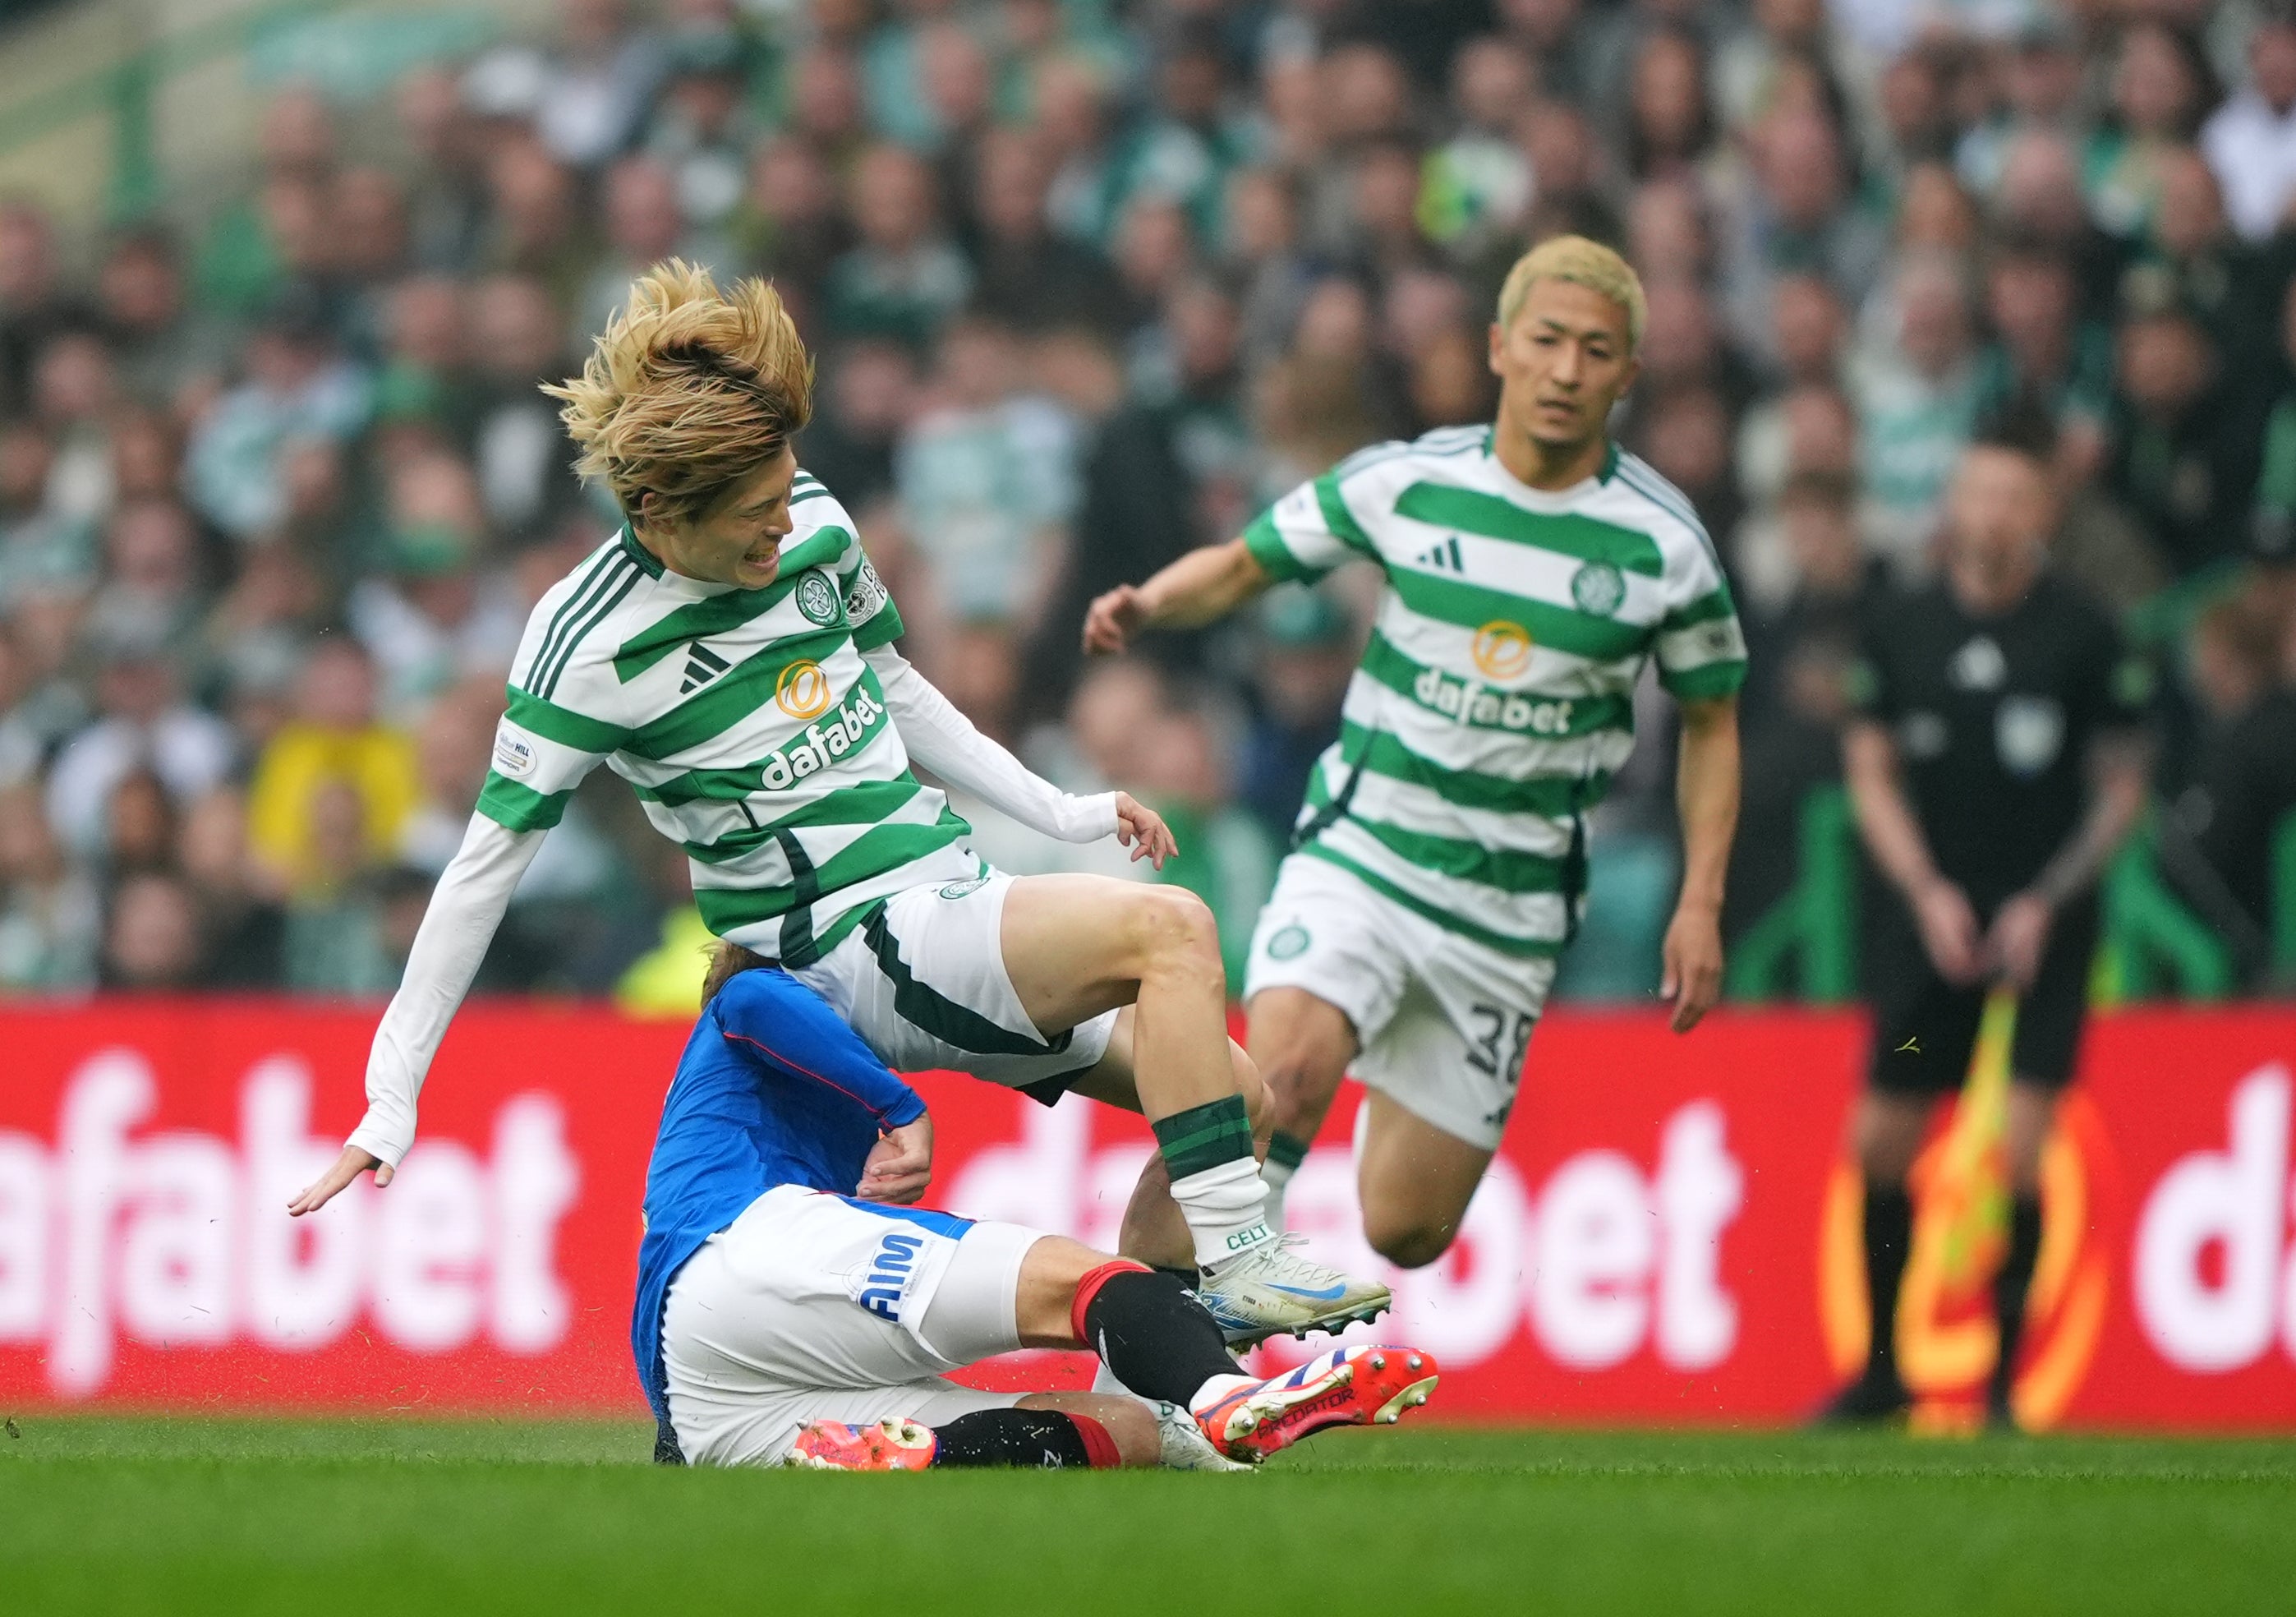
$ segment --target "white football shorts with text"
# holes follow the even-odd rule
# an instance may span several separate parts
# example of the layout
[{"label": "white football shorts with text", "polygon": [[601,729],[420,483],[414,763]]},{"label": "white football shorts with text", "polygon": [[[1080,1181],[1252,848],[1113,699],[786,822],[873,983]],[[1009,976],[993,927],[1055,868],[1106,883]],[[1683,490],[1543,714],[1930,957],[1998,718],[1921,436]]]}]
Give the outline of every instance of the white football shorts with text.
[{"label": "white football shorts with text", "polygon": [[984,1392],[945,1380],[943,1373],[1021,1347],[1016,1300],[1022,1260],[1041,1232],[1012,1224],[969,1220],[931,1210],[882,1206],[789,1185],[768,1191],[683,1265],[667,1294],[662,1340],[670,1418],[687,1463],[699,1465],[775,1465],[803,1424],[820,1418],[860,1424],[906,1416],[932,1426],[977,1410],[1013,1407],[1022,1394]]},{"label": "white football shorts with text", "polygon": [[1515,1101],[1531,1034],[1556,973],[1555,958],[1506,956],[1459,935],[1380,894],[1348,872],[1308,853],[1288,855],[1254,931],[1247,974],[1245,999],[1271,988],[1300,988],[1343,1012],[1355,1029],[1360,1049],[1349,1070],[1354,1078],[1444,1132],[1488,1151],[1498,1146]]}]

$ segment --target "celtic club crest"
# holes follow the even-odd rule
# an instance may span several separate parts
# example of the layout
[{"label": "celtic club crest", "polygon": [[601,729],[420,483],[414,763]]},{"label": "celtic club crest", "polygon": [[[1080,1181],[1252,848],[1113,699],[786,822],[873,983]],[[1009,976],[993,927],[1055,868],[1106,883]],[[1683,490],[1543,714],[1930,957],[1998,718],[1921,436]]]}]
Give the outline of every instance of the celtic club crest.
[{"label": "celtic club crest", "polygon": [[1574,601],[1581,611],[1593,615],[1607,617],[1615,613],[1623,603],[1626,592],[1623,577],[1619,568],[1609,562],[1592,561],[1585,563],[1573,575],[1570,587]]},{"label": "celtic club crest", "polygon": [[835,590],[823,573],[808,572],[796,588],[796,600],[800,610],[809,621],[825,627],[837,620],[838,602]]}]

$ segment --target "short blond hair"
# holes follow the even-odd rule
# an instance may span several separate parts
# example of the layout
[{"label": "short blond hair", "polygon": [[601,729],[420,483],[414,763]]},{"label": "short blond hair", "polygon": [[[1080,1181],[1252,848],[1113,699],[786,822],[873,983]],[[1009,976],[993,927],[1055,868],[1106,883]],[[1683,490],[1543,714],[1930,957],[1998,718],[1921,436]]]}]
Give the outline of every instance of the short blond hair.
[{"label": "short blond hair", "polygon": [[1497,321],[1502,328],[1510,325],[1521,308],[1533,283],[1545,278],[1586,287],[1617,304],[1627,315],[1629,354],[1637,353],[1646,323],[1646,301],[1640,278],[1625,259],[1612,249],[1583,236],[1565,234],[1542,242],[1514,262],[1503,284],[1497,302]]},{"label": "short blond hair", "polygon": [[634,521],[650,492],[660,519],[685,522],[704,513],[734,486],[775,458],[811,417],[814,365],[779,294],[762,279],[746,277],[722,292],[708,269],[674,259],[655,266],[634,281],[627,305],[611,318],[578,376],[541,390],[565,403],[560,416],[581,452],[575,469],[585,477],[603,478]]}]

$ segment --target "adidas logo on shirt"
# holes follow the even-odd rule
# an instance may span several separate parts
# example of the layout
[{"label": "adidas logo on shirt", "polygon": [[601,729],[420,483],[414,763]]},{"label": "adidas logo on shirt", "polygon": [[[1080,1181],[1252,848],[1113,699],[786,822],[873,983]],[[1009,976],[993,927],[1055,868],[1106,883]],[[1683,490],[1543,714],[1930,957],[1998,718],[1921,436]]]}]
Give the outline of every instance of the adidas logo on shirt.
[{"label": "adidas logo on shirt", "polygon": [[696,644],[691,647],[680,691],[682,694],[689,693],[708,683],[725,671],[730,665],[728,661],[717,655],[705,646]]},{"label": "adidas logo on shirt", "polygon": [[1458,538],[1455,534],[1448,540],[1417,556],[1415,560],[1419,565],[1464,573],[1464,562]]}]

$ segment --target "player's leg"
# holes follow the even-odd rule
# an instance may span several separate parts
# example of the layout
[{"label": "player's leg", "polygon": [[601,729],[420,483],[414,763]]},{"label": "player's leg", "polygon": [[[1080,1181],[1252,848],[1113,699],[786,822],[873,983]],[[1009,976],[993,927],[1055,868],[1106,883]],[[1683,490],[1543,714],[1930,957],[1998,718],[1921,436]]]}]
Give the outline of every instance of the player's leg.
[{"label": "player's leg", "polygon": [[1343,1008],[1304,988],[1273,985],[1253,995],[1247,1003],[1247,1048],[1268,1090],[1270,1118],[1263,1178],[1269,1187],[1270,1224],[1282,1227],[1287,1186],[1315,1141],[1346,1071],[1360,1048],[1356,1029]]},{"label": "player's leg", "polygon": [[1359,1140],[1358,1188],[1367,1243],[1390,1261],[1408,1268],[1433,1263],[1449,1248],[1513,1112],[1534,1030],[1556,967],[1553,958],[1509,956],[1430,927],[1398,1003],[1353,1065],[1370,1095]]},{"label": "player's leg", "polygon": [[1136,1396],[1128,1399],[1086,1393],[1030,1394],[1006,1409],[974,1407],[983,1395],[944,1383],[893,1390],[918,1407],[912,1417],[855,1422],[835,1413],[809,1424],[791,1449],[794,1463],[842,1469],[922,1469],[928,1465],[1165,1464],[1191,1468],[1224,1468],[1223,1460],[1258,1460],[1316,1432],[1338,1424],[1390,1422],[1427,1399],[1438,1375],[1431,1358],[1406,1349],[1343,1349],[1285,1376],[1265,1381],[1248,1375],[1227,1352],[1218,1324],[1176,1277],[1071,1242],[1010,1226],[979,1224],[953,1253],[914,1328],[919,1342],[952,1367],[1023,1346],[1053,1349],[1091,1347]]},{"label": "player's leg", "polygon": [[1390,1261],[1406,1269],[1422,1267],[1439,1260],[1455,1238],[1493,1153],[1492,1149],[1458,1137],[1414,1114],[1390,1095],[1374,1090],[1369,1095],[1357,1178],[1366,1243]]},{"label": "player's leg", "polygon": [[[1193,1240],[1185,1219],[1171,1196],[1169,1170],[1161,1153],[1150,1153],[1121,1220],[1119,1254],[1193,1278],[1197,1273]],[[1070,1092],[1136,1113],[1143,1111],[1133,1066],[1133,1006],[1118,1013],[1102,1061],[1067,1086]],[[1256,1142],[1266,1141],[1267,1092],[1244,1050],[1231,1040],[1227,1046],[1238,1090],[1244,1096]]]},{"label": "player's leg", "polygon": [[1263,1177],[1273,1186],[1272,1221],[1281,1222],[1283,1194],[1313,1145],[1341,1079],[1362,1046],[1378,1036],[1396,1005],[1427,923],[1324,859],[1296,851],[1282,861],[1277,882],[1254,927],[1246,976],[1247,1048],[1269,1087],[1274,1119]]},{"label": "player's leg", "polygon": [[1339,1424],[1386,1424],[1426,1400],[1438,1377],[1431,1358],[1410,1349],[1356,1348],[1335,1350],[1280,1377],[1254,1379],[1229,1354],[1218,1322],[1176,1277],[1123,1260],[1112,1260],[1077,1243],[1049,1237],[1037,1243],[1022,1269],[1015,1307],[1022,1339],[1028,1345],[1050,1348],[1085,1346],[1095,1351],[1128,1390],[1140,1398],[1190,1413],[1195,1428],[1228,1457],[1257,1461],[1314,1432]]},{"label": "player's leg", "polygon": [[1988,1416],[1998,1425],[2014,1425],[2012,1393],[2030,1294],[2045,1234],[2040,1187],[2043,1155],[2062,1089],[2073,1076],[2085,1016],[2088,973],[2096,942],[2097,917],[2094,900],[2070,907],[2058,916],[2038,975],[2019,1006],[2012,1051],[2004,1140],[2009,1193],[2008,1237],[1994,1289],[1999,1349],[1988,1391]]},{"label": "player's leg", "polygon": [[1859,1168],[1862,1185],[1860,1224],[1870,1317],[1867,1361],[1859,1375],[1828,1405],[1824,1417],[1843,1423],[1886,1418],[1902,1411],[1910,1401],[1895,1355],[1897,1308],[1913,1238],[1914,1210],[1906,1179],[1939,1099],[1957,1090],[1966,1075],[1983,1009],[1983,989],[1956,987],[1938,977],[1909,933],[1898,940],[1896,967],[1883,969],[1867,1085],[1850,1117],[1849,1147]]},{"label": "player's leg", "polygon": [[1226,974],[1210,909],[1180,890],[1069,874],[1016,880],[1005,899],[1001,935],[1004,964],[1021,1004],[1039,1028],[1067,1027],[1130,1003],[1131,1072],[1141,1109],[1155,1132],[1174,1200],[1188,1225],[1197,1267],[1214,1287],[1224,1287],[1247,1327],[1302,1330],[1333,1315],[1360,1318],[1387,1305],[1386,1291],[1303,1259],[1267,1227],[1245,1064],[1238,1068],[1226,1030]]}]

